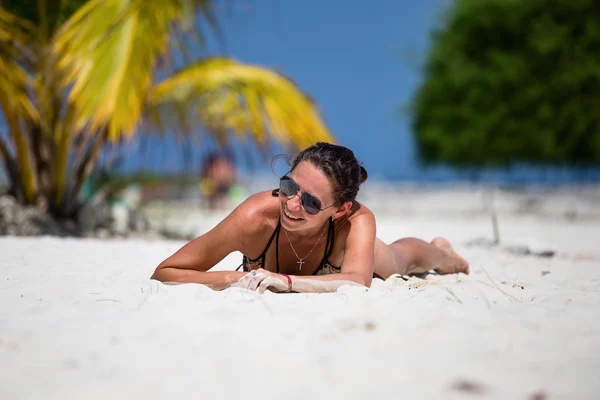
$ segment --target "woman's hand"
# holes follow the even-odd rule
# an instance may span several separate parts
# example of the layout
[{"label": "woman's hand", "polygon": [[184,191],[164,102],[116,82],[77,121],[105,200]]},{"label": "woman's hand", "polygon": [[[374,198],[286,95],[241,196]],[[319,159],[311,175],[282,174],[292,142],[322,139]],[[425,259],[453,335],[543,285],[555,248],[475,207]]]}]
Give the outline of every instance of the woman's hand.
[{"label": "woman's hand", "polygon": [[263,294],[267,289],[276,292],[288,292],[288,283],[287,278],[279,274],[273,273],[260,268],[246,274],[237,282],[230,286],[235,287],[241,287]]}]

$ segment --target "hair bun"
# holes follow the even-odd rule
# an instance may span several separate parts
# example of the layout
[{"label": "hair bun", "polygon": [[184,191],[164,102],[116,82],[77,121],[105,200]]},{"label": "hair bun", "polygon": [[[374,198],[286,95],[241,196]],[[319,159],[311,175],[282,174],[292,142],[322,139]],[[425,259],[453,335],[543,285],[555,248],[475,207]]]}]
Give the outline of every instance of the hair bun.
[{"label": "hair bun", "polygon": [[368,178],[368,174],[365,168],[361,165],[360,168],[360,184],[364,183]]}]

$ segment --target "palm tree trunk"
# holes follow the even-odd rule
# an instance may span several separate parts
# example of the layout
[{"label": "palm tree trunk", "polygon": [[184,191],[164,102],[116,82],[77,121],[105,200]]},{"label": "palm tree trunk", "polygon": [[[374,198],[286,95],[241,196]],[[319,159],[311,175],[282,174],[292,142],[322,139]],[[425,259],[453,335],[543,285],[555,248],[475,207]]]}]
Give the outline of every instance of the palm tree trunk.
[{"label": "palm tree trunk", "polygon": [[31,127],[31,134],[32,144],[38,179],[38,189],[39,195],[48,201],[51,201],[52,185],[52,155],[54,151],[53,147],[53,143],[49,137],[44,134],[40,126],[36,125]]},{"label": "palm tree trunk", "polygon": [[23,195],[17,190],[18,186],[19,177],[17,165],[15,161],[11,156],[7,146],[0,137],[0,154],[3,161],[8,175],[10,186],[10,190],[17,198]]},{"label": "palm tree trunk", "polygon": [[107,139],[107,130],[103,129],[94,136],[92,145],[88,148],[84,158],[77,167],[75,178],[75,182],[71,190],[72,190],[69,197],[72,201],[68,206],[67,213],[71,214],[76,212],[78,204],[76,202],[77,197],[85,180],[89,177],[92,171],[98,157],[101,153],[101,151],[105,144]]},{"label": "palm tree trunk", "polygon": [[69,155],[72,147],[73,139],[76,135],[74,124],[73,125],[75,111],[71,107],[68,111],[62,122],[58,121],[53,127],[54,138],[58,140],[57,146],[55,150],[52,190],[53,196],[52,208],[53,212],[61,216],[65,216],[66,211],[66,207],[68,200],[65,200],[65,194],[69,196],[67,179],[68,171],[68,167]]},{"label": "palm tree trunk", "polygon": [[[53,196],[52,209],[60,214],[64,211],[63,206],[64,206],[63,202],[66,189],[68,158],[72,140],[72,135],[67,130],[63,129],[59,132],[59,140],[57,149],[53,174]],[[61,129],[59,126],[57,129]]]},{"label": "palm tree trunk", "polygon": [[22,188],[25,204],[31,204],[35,201],[37,196],[36,175],[31,163],[29,147],[24,135],[20,130],[17,122],[14,117],[8,114],[6,116],[12,138],[15,145],[19,174],[19,186]]}]

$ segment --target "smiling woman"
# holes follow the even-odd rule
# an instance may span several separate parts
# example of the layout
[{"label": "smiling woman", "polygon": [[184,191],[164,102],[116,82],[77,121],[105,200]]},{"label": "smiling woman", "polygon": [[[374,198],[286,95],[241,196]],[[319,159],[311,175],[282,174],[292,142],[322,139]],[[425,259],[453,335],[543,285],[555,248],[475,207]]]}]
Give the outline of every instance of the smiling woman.
[{"label": "smiling woman", "polygon": [[[430,243],[414,238],[402,238],[388,245],[375,237],[375,217],[367,207],[355,200],[360,186],[367,178],[367,172],[356,159],[352,151],[342,146],[321,142],[300,152],[292,163],[290,173],[280,179],[279,189],[258,193],[248,198],[212,230],[188,243],[158,266],[151,278],[165,282],[181,283],[190,282],[205,284],[217,290],[229,287],[243,287],[263,293],[267,290],[278,292],[330,292],[345,284],[370,286],[374,276],[384,279],[393,274],[412,274],[434,270],[440,274],[469,272],[468,262],[454,252],[448,241],[438,237]],[[236,250],[243,254],[242,265],[235,271],[208,271],[226,256]]]}]

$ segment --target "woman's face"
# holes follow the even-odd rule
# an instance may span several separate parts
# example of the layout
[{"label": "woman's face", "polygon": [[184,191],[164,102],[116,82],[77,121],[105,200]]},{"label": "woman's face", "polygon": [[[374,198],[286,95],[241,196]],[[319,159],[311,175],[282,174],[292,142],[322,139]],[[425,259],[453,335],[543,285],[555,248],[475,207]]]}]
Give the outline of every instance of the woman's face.
[{"label": "woman's face", "polygon": [[[338,208],[333,205],[333,189],[329,180],[325,174],[311,163],[306,161],[301,161],[289,175],[291,179],[295,182],[300,189],[296,195],[287,196],[280,192],[279,196],[281,203],[281,217],[282,225],[289,231],[298,231],[308,229],[320,228],[330,217],[335,214]],[[321,205],[321,209],[327,208],[315,215],[310,215],[302,205],[301,196],[305,191],[320,201]]]}]

